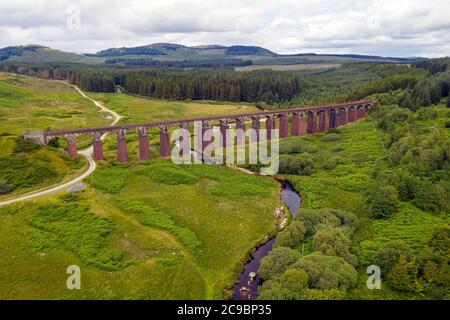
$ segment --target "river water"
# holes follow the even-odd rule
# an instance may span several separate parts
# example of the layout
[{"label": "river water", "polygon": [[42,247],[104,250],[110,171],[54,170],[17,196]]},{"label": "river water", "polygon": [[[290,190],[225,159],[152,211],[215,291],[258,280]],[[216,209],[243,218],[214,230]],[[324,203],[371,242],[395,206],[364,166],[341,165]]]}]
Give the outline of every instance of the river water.
[{"label": "river water", "polygon": [[[239,281],[233,288],[233,296],[232,300],[252,300],[258,298],[258,287],[262,281],[257,274],[260,264],[261,259],[268,255],[274,245],[276,238],[272,238],[267,242],[257,248],[252,254],[248,262],[246,263],[244,271],[240,274]],[[282,189],[280,193],[280,196],[284,203],[290,210],[291,214],[294,216],[297,214],[301,204],[301,197],[289,181],[278,181],[282,184]],[[255,273],[257,277],[251,278],[250,276],[251,273]]]}]

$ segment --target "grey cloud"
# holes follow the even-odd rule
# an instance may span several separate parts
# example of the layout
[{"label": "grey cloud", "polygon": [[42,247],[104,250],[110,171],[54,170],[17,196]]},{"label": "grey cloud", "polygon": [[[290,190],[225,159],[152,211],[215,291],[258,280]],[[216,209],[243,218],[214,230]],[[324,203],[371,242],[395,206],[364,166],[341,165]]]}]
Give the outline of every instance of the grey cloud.
[{"label": "grey cloud", "polygon": [[[425,2],[420,0],[343,0],[339,1],[327,0],[233,0],[229,1],[209,0],[131,0],[126,2],[117,0],[66,0],[16,0],[0,3],[0,47],[16,44],[39,43],[60,49],[78,52],[92,52],[110,47],[143,45],[153,42],[175,42],[187,45],[210,44],[229,44],[261,45],[279,53],[320,52],[354,53],[405,56],[417,55],[438,56],[450,54],[449,36],[450,32],[450,23],[447,16],[448,0],[430,0]],[[68,31],[66,24],[68,5],[78,5],[81,10],[81,29]]]}]

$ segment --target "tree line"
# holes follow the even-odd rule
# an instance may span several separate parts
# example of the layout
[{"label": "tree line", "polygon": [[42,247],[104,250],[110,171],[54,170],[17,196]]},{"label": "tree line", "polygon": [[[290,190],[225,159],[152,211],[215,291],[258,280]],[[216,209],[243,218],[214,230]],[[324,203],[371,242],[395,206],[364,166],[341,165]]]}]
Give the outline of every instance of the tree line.
[{"label": "tree line", "polygon": [[186,100],[211,100],[241,102],[251,102],[282,103],[290,101],[301,92],[300,81],[298,77],[291,73],[276,72],[268,70],[245,72],[236,72],[232,70],[218,69],[220,70],[147,69],[143,71],[121,68],[88,67],[77,65],[41,65],[0,63],[0,70],[4,71],[50,79],[66,80],[86,91],[101,92],[114,92],[117,86],[121,86],[129,93],[161,99]]},{"label": "tree line", "polygon": [[254,102],[263,101],[270,104],[288,102],[301,92],[299,79],[295,75],[287,73],[279,73],[272,71],[257,71],[241,73],[229,70],[214,70],[210,71],[198,70],[153,70],[147,71],[129,72],[125,74],[124,88],[128,92],[135,94],[157,98],[183,100],[214,100],[239,102],[243,101]]},{"label": "tree line", "polygon": [[[359,100],[375,94],[404,90],[399,102],[401,106],[415,110],[420,106],[426,106],[436,103],[449,94],[450,80],[450,58],[424,60],[410,66],[406,65],[380,64],[368,63],[346,66],[341,70],[354,70],[343,79],[331,82],[343,72],[337,69],[307,74],[300,72],[281,72],[269,70],[258,70],[247,72],[239,72],[224,68],[207,69],[157,68],[147,68],[148,61],[137,60],[132,62],[119,59],[110,62],[119,63],[110,67],[100,66],[89,66],[77,64],[33,64],[6,62],[0,64],[0,70],[40,77],[46,79],[57,79],[66,80],[86,91],[101,92],[115,92],[117,86],[121,86],[125,92],[160,99],[185,100],[210,100],[240,102],[263,102],[274,107],[292,104],[299,105],[304,100],[307,104],[341,102]],[[120,63],[144,64],[144,69],[130,68]],[[173,66],[191,66],[179,60]],[[202,61],[192,62],[197,67],[203,63]]]}]

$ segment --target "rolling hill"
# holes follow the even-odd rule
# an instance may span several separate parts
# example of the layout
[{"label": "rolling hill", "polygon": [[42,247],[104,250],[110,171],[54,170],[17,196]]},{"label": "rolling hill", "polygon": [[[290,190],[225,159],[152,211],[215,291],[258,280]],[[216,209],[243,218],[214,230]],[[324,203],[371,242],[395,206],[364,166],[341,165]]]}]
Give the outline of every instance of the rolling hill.
[{"label": "rolling hill", "polygon": [[133,47],[111,48],[100,51],[94,54],[86,54],[82,55],[61,51],[38,45],[13,46],[0,49],[0,61],[13,62],[44,63],[58,63],[101,64],[135,67],[175,67],[184,68],[207,67],[211,68],[218,67],[243,67],[251,65],[267,66],[308,65],[340,65],[344,63],[373,61],[373,62],[411,63],[424,58],[403,58],[348,54],[322,54],[308,53],[288,55],[279,54],[258,46],[249,46],[235,45],[231,46],[213,45],[194,46],[190,47],[178,44],[164,43],[156,43],[148,45]]}]

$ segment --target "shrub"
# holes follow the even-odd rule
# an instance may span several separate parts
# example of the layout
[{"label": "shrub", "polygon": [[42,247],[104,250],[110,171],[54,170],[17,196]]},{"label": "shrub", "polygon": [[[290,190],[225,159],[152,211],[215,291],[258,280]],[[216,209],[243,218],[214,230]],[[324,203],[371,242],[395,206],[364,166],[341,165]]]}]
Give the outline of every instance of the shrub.
[{"label": "shrub", "polygon": [[373,257],[373,261],[375,265],[379,266],[382,272],[382,276],[386,277],[394,266],[399,260],[400,256],[404,256],[409,260],[411,259],[412,255],[411,249],[404,243],[400,241],[392,241],[387,243],[383,246],[377,250]]},{"label": "shrub", "polygon": [[33,142],[34,141],[26,140],[21,136],[16,139],[16,145],[13,151],[15,153],[29,153],[42,147],[40,145]]},{"label": "shrub", "polygon": [[294,268],[304,270],[308,276],[308,284],[309,288],[326,290],[336,288],[346,291],[355,286],[358,278],[355,268],[343,259],[339,257],[323,255],[324,254],[315,252],[306,256],[302,256],[291,268]]},{"label": "shrub", "polygon": [[333,289],[322,290],[318,289],[306,289],[306,299],[309,300],[343,300],[345,297],[346,293],[345,291],[341,289],[337,289],[333,288]]},{"label": "shrub", "polygon": [[341,225],[340,219],[338,218],[328,210],[319,210],[303,209],[299,209],[299,211],[295,219],[295,220],[303,222],[303,223],[306,228],[306,236],[311,236],[315,234],[319,230],[328,228],[333,227],[337,227]]},{"label": "shrub", "polygon": [[445,128],[450,128],[450,121],[446,121],[445,124]]},{"label": "shrub", "polygon": [[320,141],[325,142],[329,142],[338,141],[342,139],[342,136],[336,133],[328,133],[320,138]]},{"label": "shrub", "polygon": [[9,193],[13,191],[14,191],[15,187],[14,185],[9,184],[2,181],[0,181],[0,195],[8,194]]},{"label": "shrub", "polygon": [[309,157],[305,155],[299,156],[291,156],[283,155],[280,157],[279,168],[279,173],[299,175],[311,175],[314,171],[314,164],[313,160]]},{"label": "shrub", "polygon": [[61,196],[60,195],[60,199],[65,203],[75,202],[80,200],[81,198],[81,192],[70,192],[65,194]]},{"label": "shrub", "polygon": [[[111,221],[105,218],[99,217],[90,213],[87,206],[76,204],[57,205],[48,205],[40,206],[30,220],[30,224],[35,228],[46,232],[48,239],[56,241],[77,255],[84,262],[102,269],[113,271],[124,267],[130,263],[124,260],[122,254],[118,250],[110,251],[104,250],[106,238],[116,227]],[[44,246],[43,232],[39,235],[41,238],[40,243]],[[32,237],[37,237],[35,233]]]},{"label": "shrub", "polygon": [[138,172],[139,174],[147,176],[155,182],[165,184],[171,185],[188,184],[193,184],[197,182],[199,178],[186,172],[182,168],[174,166],[156,165],[151,165]]},{"label": "shrub", "polygon": [[289,248],[283,247],[278,247],[280,248],[275,248],[265,257],[261,261],[259,271],[260,277],[264,280],[272,279],[282,274],[293,264],[297,261],[301,254],[297,251]]},{"label": "shrub", "polygon": [[98,170],[93,174],[91,179],[88,180],[92,186],[104,192],[114,194],[119,193],[126,184],[127,175],[126,171],[119,167],[113,168],[102,168]]},{"label": "shrub", "polygon": [[419,109],[416,113],[416,118],[421,121],[431,120],[436,119],[439,117],[439,114],[436,108],[430,107],[426,108],[423,108]]},{"label": "shrub", "polygon": [[345,257],[349,254],[349,250],[351,243],[351,241],[342,229],[338,228],[331,228],[329,229],[324,229],[317,232],[313,237],[313,247],[315,251],[319,251],[326,255]]},{"label": "shrub", "polygon": [[201,243],[198,239],[195,233],[188,229],[175,224],[170,216],[158,210],[156,210],[142,200],[136,199],[119,199],[117,202],[118,207],[122,210],[126,212],[138,214],[139,218],[139,222],[143,225],[149,226],[166,230],[171,233],[187,248],[192,251],[194,251],[201,247]]},{"label": "shrub", "polygon": [[335,152],[339,152],[345,150],[345,148],[343,146],[339,145],[335,145],[331,147],[330,150],[330,151]]},{"label": "shrub", "polygon": [[326,170],[330,170],[334,169],[337,165],[346,163],[345,162],[345,160],[343,158],[339,157],[333,157],[333,158],[326,160],[326,161],[323,166],[324,169]]},{"label": "shrub", "polygon": [[292,221],[292,223],[288,226],[281,232],[277,236],[275,244],[276,247],[288,247],[293,248],[300,244],[305,238],[306,228],[303,223],[304,222],[298,221]]},{"label": "shrub", "polygon": [[384,185],[378,184],[372,191],[369,197],[370,209],[371,216],[376,219],[387,219],[391,217],[393,213],[399,211],[399,202],[396,189],[392,186],[388,185]]},{"label": "shrub", "polygon": [[353,214],[345,211],[334,209],[329,209],[329,212],[339,219],[341,223],[343,229],[346,230],[349,235],[351,235],[355,232],[358,227],[359,221],[358,223],[358,218]]},{"label": "shrub", "polygon": [[450,186],[446,183],[442,181],[436,184],[435,184],[423,179],[417,184],[413,202],[414,205],[423,210],[432,212],[437,213],[441,211],[447,211],[450,205],[448,197],[450,190]]},{"label": "shrub", "polygon": [[259,294],[258,300],[290,300],[290,296],[291,294],[288,289],[284,288],[283,287],[278,279],[274,280],[272,280],[264,281],[259,291],[260,291],[260,296]]},{"label": "shrub", "polygon": [[327,133],[332,134],[342,134],[342,130],[339,128],[329,128],[327,131]]},{"label": "shrub", "polygon": [[447,223],[436,227],[426,244],[426,245],[421,251],[418,258],[418,263],[420,272],[426,280],[433,297],[437,299],[442,299],[447,292],[447,289],[450,284],[450,271],[448,267],[449,261],[449,257],[448,253],[450,248],[450,227]]},{"label": "shrub", "polygon": [[414,292],[416,288],[415,285],[415,272],[416,270],[414,262],[408,261],[404,255],[401,255],[398,261],[392,268],[387,277],[390,284],[393,288],[399,291],[408,292]]},{"label": "shrub", "polygon": [[294,154],[311,153],[315,153],[319,151],[317,147],[310,143],[295,137],[291,137],[280,141],[279,152],[282,154]]}]

